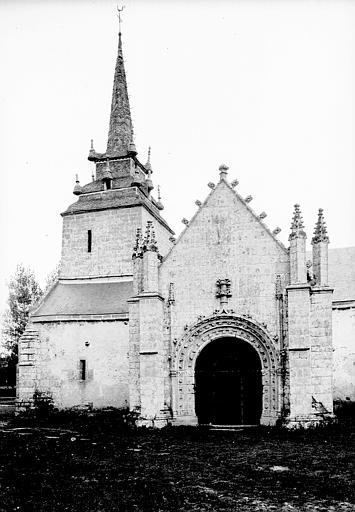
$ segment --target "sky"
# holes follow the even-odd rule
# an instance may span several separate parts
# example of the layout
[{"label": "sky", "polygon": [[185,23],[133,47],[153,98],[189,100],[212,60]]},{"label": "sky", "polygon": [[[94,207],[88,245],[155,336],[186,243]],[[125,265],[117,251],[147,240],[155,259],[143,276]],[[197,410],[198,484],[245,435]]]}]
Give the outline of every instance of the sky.
[{"label": "sky", "polygon": [[[338,0],[328,1],[175,1],[124,0],[122,31],[123,48],[138,157],[145,164],[148,146],[152,147],[153,182],[160,185],[164,207],[163,215],[177,234],[184,228],[181,218],[191,218],[196,210],[195,199],[204,200],[210,190],[206,184],[219,180],[218,167],[222,162],[229,166],[229,179],[239,179],[238,191],[243,197],[253,195],[251,206],[258,214],[265,210],[269,229],[282,228],[279,239],[287,246],[294,203],[300,203],[310,243],[319,207],[324,208],[331,243],[330,247],[355,246],[355,174],[353,157],[355,2]],[[115,1],[89,0],[66,1],[2,0],[0,4],[0,108],[1,186],[0,217],[1,254],[0,277],[0,311],[4,307],[7,295],[6,282],[19,262],[32,268],[42,285],[60,259],[62,219],[60,215],[75,199],[72,192],[78,172],[81,184],[89,183],[92,169],[87,159],[91,138],[97,151],[104,152],[106,148],[114,68],[117,53],[118,23]]]}]

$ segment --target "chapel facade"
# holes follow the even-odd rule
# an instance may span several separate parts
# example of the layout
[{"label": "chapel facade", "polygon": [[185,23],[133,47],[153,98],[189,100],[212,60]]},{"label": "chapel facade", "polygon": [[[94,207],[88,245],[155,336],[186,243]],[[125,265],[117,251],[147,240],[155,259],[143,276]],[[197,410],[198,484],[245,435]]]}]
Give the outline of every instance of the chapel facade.
[{"label": "chapel facade", "polygon": [[[334,307],[333,284],[329,279],[328,237],[323,211],[319,209],[312,241],[311,263],[306,252],[306,236],[299,205],[294,206],[288,249],[277,239],[278,229],[271,231],[264,222],[265,214],[257,215],[250,207],[251,196],[244,198],[237,192],[238,181],[228,181],[228,166],[221,164],[216,183],[209,183],[210,193],[204,202],[196,201],[197,211],[190,221],[184,219],[185,229],[177,239],[162,215],[163,206],[160,197],[154,198],[150,155],[145,165],[140,161],[135,147],[120,33],[115,71],[108,139],[106,153],[99,153],[91,146],[89,159],[97,167],[91,183],[81,186],[77,178],[74,190],[77,200],[63,212],[62,254],[59,279],[32,312],[30,322],[20,342],[19,352],[17,405],[19,410],[31,406],[35,391],[50,397],[58,408],[85,406],[96,408],[128,407],[137,413],[140,424],[159,427],[167,424],[272,425],[279,421],[291,424],[309,424],[332,416],[334,391],[332,321]],[[354,322],[355,296],[338,301],[337,310],[351,310],[351,333]],[[349,377],[343,385],[345,395],[353,393],[354,383]]]}]

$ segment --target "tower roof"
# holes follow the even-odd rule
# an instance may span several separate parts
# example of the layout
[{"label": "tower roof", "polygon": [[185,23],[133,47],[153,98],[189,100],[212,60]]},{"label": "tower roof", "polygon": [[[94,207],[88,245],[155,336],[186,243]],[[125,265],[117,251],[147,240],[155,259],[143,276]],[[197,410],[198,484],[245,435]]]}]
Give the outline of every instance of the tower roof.
[{"label": "tower roof", "polygon": [[130,150],[130,146],[133,141],[133,126],[131,116],[128,93],[122,48],[122,42],[121,29],[119,29],[118,51],[115,69],[113,87],[111,107],[110,121],[107,146],[107,155],[112,156],[121,156],[126,155]]}]

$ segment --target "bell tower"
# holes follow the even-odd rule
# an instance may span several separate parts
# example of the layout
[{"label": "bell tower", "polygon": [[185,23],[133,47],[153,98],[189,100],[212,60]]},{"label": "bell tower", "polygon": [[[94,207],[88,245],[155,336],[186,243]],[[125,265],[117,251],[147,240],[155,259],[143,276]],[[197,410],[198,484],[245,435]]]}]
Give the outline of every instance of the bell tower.
[{"label": "bell tower", "polygon": [[174,233],[160,214],[162,207],[160,199],[155,199],[151,193],[154,187],[151,179],[152,171],[149,150],[148,161],[145,165],[139,160],[134,141],[133,128],[127,86],[122,46],[121,22],[119,22],[118,49],[114,75],[109,127],[106,151],[102,153],[96,151],[92,140],[88,159],[95,164],[95,172],[91,182],[81,186],[77,175],[73,193],[77,197],[77,201],[71,205],[62,213],[63,223],[62,253],[60,279],[108,278],[120,276],[132,279],[132,265],[131,252],[137,227],[143,228],[148,221],[153,221],[156,228],[156,237],[163,256],[171,246],[169,239]]}]

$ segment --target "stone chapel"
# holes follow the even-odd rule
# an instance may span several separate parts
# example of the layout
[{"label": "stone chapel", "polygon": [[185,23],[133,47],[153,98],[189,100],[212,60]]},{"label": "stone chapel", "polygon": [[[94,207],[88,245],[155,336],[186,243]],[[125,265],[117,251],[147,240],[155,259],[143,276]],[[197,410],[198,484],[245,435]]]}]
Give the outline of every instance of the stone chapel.
[{"label": "stone chapel", "polygon": [[144,165],[138,158],[134,140],[120,34],[114,78],[109,130],[106,153],[97,153],[92,143],[88,158],[97,167],[91,183],[81,186],[77,178],[74,191],[77,200],[63,212],[62,253],[59,279],[33,311],[19,348],[17,410],[31,405],[35,391],[51,398],[56,407],[129,408],[137,413],[139,424],[159,427],[169,424],[272,425],[279,421],[290,424],[308,424],[333,416],[333,397],[354,400],[355,275],[354,266],[355,248],[328,250],[329,241],[322,208],[318,211],[310,256],[306,252],[306,234],[299,205],[295,205],[287,248],[277,239],[278,229],[271,231],[264,222],[265,214],[257,215],[250,207],[251,196],[244,198],[237,191],[238,181],[228,181],[228,166],[220,165],[217,183],[209,183],[210,193],[203,203],[196,201],[197,211],[177,239],[162,215],[163,206],[160,197],[154,198],[150,157]]}]

